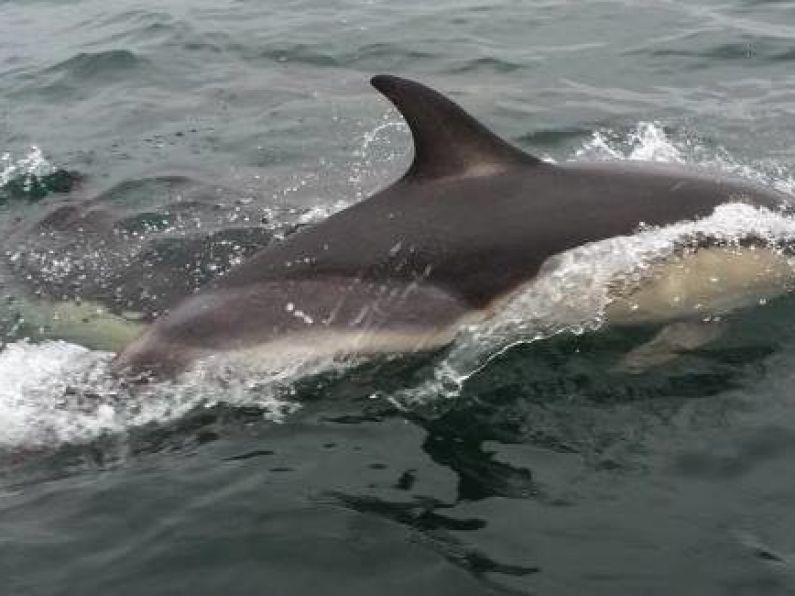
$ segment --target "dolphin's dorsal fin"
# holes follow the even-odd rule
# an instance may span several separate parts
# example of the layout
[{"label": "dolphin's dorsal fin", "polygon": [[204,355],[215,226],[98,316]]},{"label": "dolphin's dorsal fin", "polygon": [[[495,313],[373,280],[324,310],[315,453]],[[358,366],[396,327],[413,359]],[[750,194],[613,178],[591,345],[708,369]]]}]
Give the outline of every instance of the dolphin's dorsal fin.
[{"label": "dolphin's dorsal fin", "polygon": [[469,177],[497,173],[517,167],[537,164],[541,161],[511,145],[490,131],[456,104],[441,94],[419,83],[390,75],[377,75],[371,79],[372,85],[392,102],[406,120],[412,132],[415,153],[414,160],[405,178]]}]

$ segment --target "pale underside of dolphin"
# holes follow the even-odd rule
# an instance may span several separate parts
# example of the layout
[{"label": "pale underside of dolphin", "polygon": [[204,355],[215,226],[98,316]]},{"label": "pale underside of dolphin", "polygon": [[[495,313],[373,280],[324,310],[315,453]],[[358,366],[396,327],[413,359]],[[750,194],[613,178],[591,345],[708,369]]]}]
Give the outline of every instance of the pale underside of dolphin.
[{"label": "pale underside of dolphin", "polygon": [[[661,226],[708,216],[722,203],[743,202],[773,210],[791,206],[790,196],[746,182],[659,164],[615,162],[551,164],[535,158],[500,139],[446,97],[418,83],[386,74],[374,77],[371,83],[395,105],[410,126],[414,142],[414,161],[403,178],[358,204],[259,252],[173,309],[118,355],[114,369],[172,374],[207,356],[222,353],[286,357],[412,351],[436,348],[451,342],[461,325],[488,316],[498,305],[534,279],[547,259],[584,244],[635,232],[639,225]],[[772,272],[759,283],[764,295],[782,276],[782,260],[772,253],[755,262],[745,259],[739,266],[758,274],[760,266]],[[660,270],[655,283],[643,290],[660,301],[658,290],[666,290],[667,272]],[[736,266],[711,249],[724,268],[736,271]],[[735,289],[750,290],[746,278],[737,282]]]}]

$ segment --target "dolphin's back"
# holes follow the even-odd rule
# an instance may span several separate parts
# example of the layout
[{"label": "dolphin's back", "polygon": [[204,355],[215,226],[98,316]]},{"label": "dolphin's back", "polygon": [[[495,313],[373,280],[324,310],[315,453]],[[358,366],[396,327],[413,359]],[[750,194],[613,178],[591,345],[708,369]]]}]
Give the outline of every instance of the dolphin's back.
[{"label": "dolphin's back", "polygon": [[383,280],[421,281],[439,287],[476,308],[481,308],[533,276],[549,257],[589,242],[635,233],[640,223],[656,227],[707,216],[720,204],[738,200],[775,209],[787,200],[784,195],[741,181],[732,182],[688,171],[609,164],[567,165],[538,164],[494,176],[419,182],[405,179],[360,204],[346,210],[276,246],[265,249],[217,283],[218,287],[246,286],[261,280],[311,279],[324,276]]}]

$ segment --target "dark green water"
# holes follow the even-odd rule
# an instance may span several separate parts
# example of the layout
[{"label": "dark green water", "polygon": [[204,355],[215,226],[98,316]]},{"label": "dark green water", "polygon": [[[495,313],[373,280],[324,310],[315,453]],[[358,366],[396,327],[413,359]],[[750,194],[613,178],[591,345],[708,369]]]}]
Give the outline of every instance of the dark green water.
[{"label": "dark green water", "polygon": [[[795,7],[791,3],[735,0],[727,2],[381,2],[126,2],[0,0],[0,230],[3,251],[0,372],[0,575],[3,594],[322,594],[775,595],[795,592],[795,401],[795,299],[787,297],[730,318],[728,333],[702,349],[643,375],[624,375],[615,369],[623,354],[651,336],[652,329],[560,334],[498,352],[459,387],[433,383],[453,360],[445,353],[259,383],[252,378],[147,389],[114,386],[102,371],[109,355],[68,343],[46,343],[48,322],[30,319],[30,308],[76,298],[96,300],[118,315],[147,319],[260,247],[367,195],[400,174],[410,158],[408,134],[397,115],[366,83],[378,71],[414,76],[446,91],[494,129],[530,151],[550,159],[656,159],[714,166],[791,190],[795,151]],[[795,225],[784,220],[784,236],[795,235]]]}]

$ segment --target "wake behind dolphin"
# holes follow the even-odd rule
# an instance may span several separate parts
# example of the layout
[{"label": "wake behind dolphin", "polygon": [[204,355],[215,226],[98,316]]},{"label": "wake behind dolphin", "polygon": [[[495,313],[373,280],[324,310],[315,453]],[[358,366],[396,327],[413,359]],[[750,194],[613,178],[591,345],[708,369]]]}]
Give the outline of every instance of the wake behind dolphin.
[{"label": "wake behind dolphin", "polygon": [[[489,318],[525,288],[553,258],[598,241],[632,235],[641,226],[667,226],[709,218],[722,205],[738,203],[769,211],[789,210],[793,201],[788,195],[744,181],[651,163],[596,163],[550,164],[523,152],[494,135],[450,100],[419,83],[387,75],[374,76],[372,84],[393,102],[409,124],[414,141],[415,159],[402,179],[356,205],[263,250],[177,306],[130,345],[115,359],[114,370],[174,374],[216,353],[255,361],[355,354],[409,352],[433,349],[449,344],[463,326]],[[714,302],[719,313],[748,304],[747,296],[773,296],[788,289],[793,274],[784,256],[771,249],[736,258],[737,246],[727,251],[706,244],[698,260],[655,268],[648,283],[621,297],[613,316],[631,323],[643,322],[642,312],[660,321],[701,318],[710,307],[699,302],[692,313],[680,306],[682,295],[692,294]],[[691,291],[703,278],[704,268],[730,280],[729,286],[713,285]],[[738,300],[720,300],[728,292]]]}]

